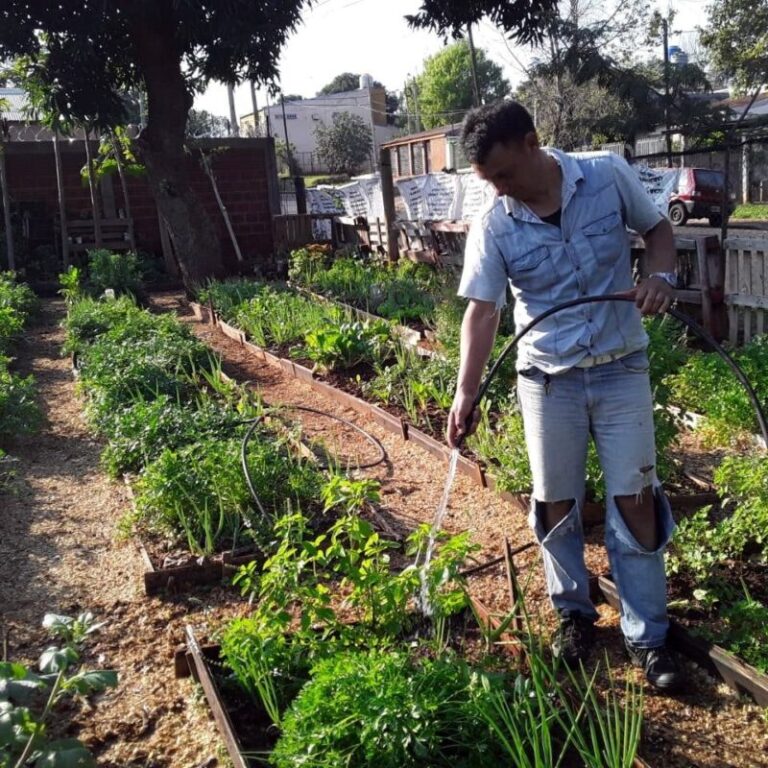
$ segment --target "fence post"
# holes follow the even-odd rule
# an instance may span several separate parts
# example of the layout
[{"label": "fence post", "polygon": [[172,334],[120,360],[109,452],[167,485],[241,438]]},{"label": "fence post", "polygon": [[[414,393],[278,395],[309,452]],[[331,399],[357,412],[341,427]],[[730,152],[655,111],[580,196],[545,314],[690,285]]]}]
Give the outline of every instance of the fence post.
[{"label": "fence post", "polygon": [[398,230],[396,226],[396,218],[394,198],[394,189],[390,153],[388,149],[382,148],[379,154],[379,161],[385,225],[387,234],[387,254],[390,261],[397,261],[399,255],[398,244]]},{"label": "fence post", "polygon": [[297,208],[297,214],[306,214],[307,210],[305,188],[305,182],[302,176],[297,175],[293,177]]}]

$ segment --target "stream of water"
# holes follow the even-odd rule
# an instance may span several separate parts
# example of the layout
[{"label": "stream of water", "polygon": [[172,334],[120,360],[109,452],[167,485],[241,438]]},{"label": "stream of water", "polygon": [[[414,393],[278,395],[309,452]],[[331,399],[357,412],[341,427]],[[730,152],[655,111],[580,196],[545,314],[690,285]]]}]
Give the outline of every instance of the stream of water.
[{"label": "stream of water", "polygon": [[[454,447],[451,454],[448,471],[442,496],[430,529],[424,561],[419,570],[421,583],[420,606],[424,615],[432,616],[432,607],[429,600],[429,587],[427,579],[428,568],[432,558],[437,538],[442,528],[442,524],[446,514],[451,489],[454,481],[458,463],[459,449]],[[420,551],[416,557],[415,565],[418,565]]]}]

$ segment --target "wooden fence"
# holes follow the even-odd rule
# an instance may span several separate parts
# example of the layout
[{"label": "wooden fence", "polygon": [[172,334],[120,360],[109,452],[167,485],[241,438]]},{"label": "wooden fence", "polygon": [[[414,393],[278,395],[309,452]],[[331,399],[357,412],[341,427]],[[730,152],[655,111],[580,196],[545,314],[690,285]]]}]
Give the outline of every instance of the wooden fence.
[{"label": "wooden fence", "polygon": [[725,240],[725,302],[728,308],[729,330],[729,339],[733,344],[749,342],[754,336],[765,333],[768,328],[768,238],[758,238],[752,239],[733,237]]}]

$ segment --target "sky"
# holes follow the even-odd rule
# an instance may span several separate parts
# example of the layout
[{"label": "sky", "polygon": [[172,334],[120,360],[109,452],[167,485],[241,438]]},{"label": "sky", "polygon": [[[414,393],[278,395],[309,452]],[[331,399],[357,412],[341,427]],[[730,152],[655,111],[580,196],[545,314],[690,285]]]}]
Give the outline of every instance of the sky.
[{"label": "sky", "polygon": [[[419,10],[420,0],[318,0],[304,15],[303,22],[284,47],[280,60],[281,84],[284,93],[313,96],[337,75],[346,71],[369,74],[390,90],[401,90],[406,79],[420,72],[425,58],[440,51],[444,44],[433,32],[410,30],[404,17]],[[502,35],[486,20],[473,31],[476,46],[484,49],[490,58],[500,65],[513,87],[521,81],[522,74],[518,61],[527,62],[531,56],[529,49],[517,48],[511,53]],[[691,50],[696,26],[705,23],[708,0],[657,0],[655,6],[664,12],[669,4],[676,12],[674,28],[682,33],[670,36],[670,45],[678,44],[685,50]],[[227,93],[223,85],[213,83],[195,101],[195,108],[223,116],[229,116]],[[246,83],[235,90],[235,104],[238,117],[252,112],[250,90]],[[266,91],[259,88],[257,95],[259,107],[265,106]]]}]

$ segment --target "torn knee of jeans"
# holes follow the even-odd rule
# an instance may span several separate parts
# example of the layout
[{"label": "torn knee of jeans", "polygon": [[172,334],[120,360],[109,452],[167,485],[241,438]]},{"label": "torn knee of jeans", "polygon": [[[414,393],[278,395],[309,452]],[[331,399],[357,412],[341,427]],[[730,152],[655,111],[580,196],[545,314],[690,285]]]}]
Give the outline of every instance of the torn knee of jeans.
[{"label": "torn knee of jeans", "polygon": [[[553,502],[545,502],[534,499],[533,504],[536,520],[541,530],[546,536],[563,531],[569,531],[579,523],[578,505],[575,499],[560,500]],[[548,512],[547,505],[559,505],[556,510],[550,507]]]},{"label": "torn knee of jeans", "polygon": [[623,494],[617,494],[613,496],[614,500],[621,511],[621,502],[625,502],[639,507],[646,499],[649,495],[653,497],[655,506],[658,502],[657,495],[653,483],[649,483],[642,486],[639,491]]}]

